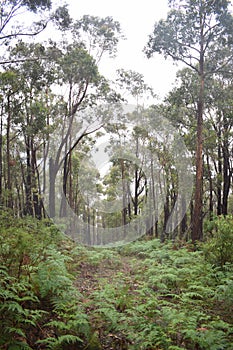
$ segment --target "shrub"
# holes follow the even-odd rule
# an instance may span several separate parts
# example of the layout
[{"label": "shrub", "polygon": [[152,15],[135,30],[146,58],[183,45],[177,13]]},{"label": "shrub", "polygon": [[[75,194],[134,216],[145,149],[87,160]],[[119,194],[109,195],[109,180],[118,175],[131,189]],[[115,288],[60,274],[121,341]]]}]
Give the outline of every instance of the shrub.
[{"label": "shrub", "polygon": [[0,348],[9,349],[38,349],[46,347],[46,349],[64,349],[72,344],[79,345],[85,342],[90,336],[90,329],[87,316],[82,310],[80,299],[80,294],[73,283],[73,277],[69,272],[67,268],[72,261],[70,254],[70,241],[59,232],[51,223],[35,220],[29,217],[22,219],[13,217],[9,211],[0,213],[0,322],[1,326],[0,333]]},{"label": "shrub", "polygon": [[203,246],[204,251],[206,259],[214,265],[223,267],[227,263],[233,263],[233,216],[230,215],[225,217],[221,216],[211,221],[207,225],[206,230],[210,232],[211,236]]}]

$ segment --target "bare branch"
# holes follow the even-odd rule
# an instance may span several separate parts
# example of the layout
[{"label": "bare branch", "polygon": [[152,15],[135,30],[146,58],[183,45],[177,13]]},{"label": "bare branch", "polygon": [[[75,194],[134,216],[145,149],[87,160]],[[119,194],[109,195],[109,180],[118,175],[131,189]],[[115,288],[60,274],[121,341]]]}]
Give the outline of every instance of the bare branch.
[{"label": "bare branch", "polygon": [[35,36],[41,33],[47,26],[48,22],[47,22],[43,24],[42,28],[35,32],[31,33],[14,33],[2,36],[1,38],[0,36],[0,40],[4,40],[9,38],[23,36]]},{"label": "bare branch", "polygon": [[23,62],[38,61],[40,59],[41,59],[45,60],[50,58],[44,56],[42,57],[28,58],[16,59],[12,60],[0,61],[0,65],[8,64],[17,63]]}]

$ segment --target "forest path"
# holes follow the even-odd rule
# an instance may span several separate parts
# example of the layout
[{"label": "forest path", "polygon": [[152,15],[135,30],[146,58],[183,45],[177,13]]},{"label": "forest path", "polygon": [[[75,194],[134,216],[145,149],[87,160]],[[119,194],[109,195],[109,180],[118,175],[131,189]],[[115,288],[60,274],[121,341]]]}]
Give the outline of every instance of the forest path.
[{"label": "forest path", "polygon": [[85,296],[89,296],[93,291],[101,289],[104,285],[109,284],[113,284],[114,280],[118,280],[122,278],[122,282],[127,282],[131,285],[134,281],[135,283],[134,278],[136,267],[137,266],[133,266],[133,261],[131,257],[127,256],[120,256],[116,263],[108,259],[104,260],[94,266],[93,263],[86,262],[84,261],[79,264],[79,274],[75,283],[79,291]]},{"label": "forest path", "polygon": [[101,259],[97,262],[93,264],[93,261],[84,260],[79,262],[78,271],[78,275],[75,284],[78,290],[82,295],[81,301],[84,306],[85,311],[88,315],[91,323],[94,327],[93,341],[94,345],[89,347],[88,350],[121,350],[128,349],[128,344],[123,333],[110,330],[106,334],[106,324],[101,321],[99,315],[102,312],[106,309],[106,318],[111,317],[111,304],[119,313],[124,312],[124,309],[128,307],[128,303],[137,298],[137,290],[140,284],[138,280],[138,269],[140,265],[140,261],[136,260],[133,256],[127,256],[118,254],[113,258]]},{"label": "forest path", "polygon": [[[161,245],[157,240],[153,241],[145,241],[114,249],[97,249],[77,247],[76,249],[74,274],[75,278],[75,285],[80,293],[78,300],[81,310],[87,315],[88,321],[91,326],[91,337],[84,350],[95,350],[166,349],[170,348],[191,349],[194,340],[197,348],[208,348],[202,346],[202,339],[208,335],[210,344],[219,344],[219,348],[229,343],[232,350],[232,312],[228,305],[232,304],[226,292],[231,295],[230,289],[232,281],[231,270],[223,272],[213,269],[201,252],[190,250],[190,246],[178,248],[169,242],[165,245]],[[191,332],[190,338],[186,338],[187,331]],[[227,292],[222,291],[223,285]]]}]

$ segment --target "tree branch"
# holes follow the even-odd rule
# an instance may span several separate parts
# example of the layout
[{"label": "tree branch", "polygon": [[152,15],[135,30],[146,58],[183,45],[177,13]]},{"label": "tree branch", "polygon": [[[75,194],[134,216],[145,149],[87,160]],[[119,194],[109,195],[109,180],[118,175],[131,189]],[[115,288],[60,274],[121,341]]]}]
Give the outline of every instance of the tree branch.
[{"label": "tree branch", "polygon": [[49,57],[36,57],[34,58],[30,58],[16,59],[12,60],[0,61],[0,65],[15,63],[26,62],[34,61],[38,61],[40,59],[49,59]]},{"label": "tree branch", "polygon": [[0,40],[4,40],[9,38],[21,36],[36,36],[42,32],[47,26],[48,22],[47,22],[45,23],[44,23],[41,29],[35,32],[31,33],[16,33],[5,35],[1,37],[0,36]]}]

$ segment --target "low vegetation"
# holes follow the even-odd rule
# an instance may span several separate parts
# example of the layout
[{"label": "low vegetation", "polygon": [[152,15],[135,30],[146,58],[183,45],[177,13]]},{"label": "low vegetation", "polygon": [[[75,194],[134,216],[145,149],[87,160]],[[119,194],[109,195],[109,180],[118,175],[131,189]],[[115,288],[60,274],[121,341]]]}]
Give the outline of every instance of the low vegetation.
[{"label": "low vegetation", "polygon": [[232,217],[219,218],[206,225],[206,241],[195,248],[191,243],[172,242],[168,241],[162,244],[156,239],[149,240],[143,239],[127,245],[112,249],[97,249],[78,246],[65,237],[48,221],[37,221],[33,219],[14,219],[9,212],[2,212],[0,223],[0,349],[69,349],[96,350],[100,349],[163,350],[223,350],[232,350],[233,346],[233,263],[233,236]]}]

